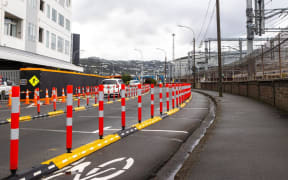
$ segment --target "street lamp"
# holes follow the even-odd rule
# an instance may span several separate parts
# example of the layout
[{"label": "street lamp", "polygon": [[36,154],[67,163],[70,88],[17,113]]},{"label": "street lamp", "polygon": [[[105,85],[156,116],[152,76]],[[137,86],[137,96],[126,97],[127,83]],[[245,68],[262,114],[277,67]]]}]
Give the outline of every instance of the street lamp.
[{"label": "street lamp", "polygon": [[143,57],[143,53],[142,50],[135,48],[134,50],[138,52],[139,52],[139,53],[141,57],[142,64],[140,76],[142,76],[140,78],[140,82],[143,83],[143,76],[144,64],[143,59],[144,61]]},{"label": "street lamp", "polygon": [[174,81],[175,73],[174,75],[175,71],[174,73],[174,68],[175,54],[175,33],[172,33],[172,62],[170,66],[170,70],[171,80]]},{"label": "street lamp", "polygon": [[165,50],[160,48],[156,48],[156,50],[162,51],[164,53],[165,57],[164,71],[164,85],[166,82],[166,77],[167,79],[166,75],[167,63],[167,54]]},{"label": "street lamp", "polygon": [[187,29],[193,33],[193,49],[194,53],[193,57],[194,61],[193,64],[193,72],[194,84],[194,88],[196,88],[196,58],[195,53],[196,55],[196,48],[195,50],[196,46],[195,48],[196,44],[195,33],[193,29],[191,27],[182,25],[178,25],[178,27],[184,28]]}]

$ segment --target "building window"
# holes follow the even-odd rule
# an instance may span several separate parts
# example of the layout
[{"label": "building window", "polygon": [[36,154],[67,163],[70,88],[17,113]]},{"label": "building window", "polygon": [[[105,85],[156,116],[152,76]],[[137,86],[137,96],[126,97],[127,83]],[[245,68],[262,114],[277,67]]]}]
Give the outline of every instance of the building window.
[{"label": "building window", "polygon": [[57,13],[56,9],[52,8],[52,20],[55,22],[57,22]]},{"label": "building window", "polygon": [[64,16],[63,15],[59,13],[58,16],[59,19],[58,20],[59,25],[63,27],[64,27]]},{"label": "building window", "polygon": [[40,27],[39,28],[39,32],[38,36],[39,34],[38,41],[41,43],[43,43],[44,29]]},{"label": "building window", "polygon": [[19,18],[11,14],[5,12],[4,29],[5,36],[6,35],[14,37],[21,38],[22,34],[22,20]]},{"label": "building window", "polygon": [[36,41],[36,26],[34,24],[30,23],[28,23],[28,40],[32,41]]},{"label": "building window", "polygon": [[48,3],[46,6],[46,14],[47,18],[51,19],[50,18],[50,10],[51,12],[50,5]]},{"label": "building window", "polygon": [[50,40],[50,32],[48,31],[46,31],[46,47],[49,48]]},{"label": "building window", "polygon": [[62,38],[58,36],[57,48],[58,52],[63,52],[63,48],[64,42],[63,38]]},{"label": "building window", "polygon": [[70,44],[69,41],[65,40],[65,54],[69,55],[70,48]]},{"label": "building window", "polygon": [[44,10],[45,4],[43,0],[40,0],[40,11],[44,12]]},{"label": "building window", "polygon": [[70,30],[71,26],[70,28],[70,22],[67,18],[66,21],[66,28],[69,32]]},{"label": "building window", "polygon": [[53,32],[51,35],[51,48],[52,50],[56,50],[56,36]]}]

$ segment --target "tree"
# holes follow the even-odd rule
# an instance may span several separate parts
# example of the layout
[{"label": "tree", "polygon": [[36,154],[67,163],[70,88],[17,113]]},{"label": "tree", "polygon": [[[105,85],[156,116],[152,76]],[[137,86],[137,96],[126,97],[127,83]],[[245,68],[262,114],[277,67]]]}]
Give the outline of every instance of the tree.
[{"label": "tree", "polygon": [[125,84],[127,84],[131,79],[132,81],[132,78],[130,74],[125,73],[123,74],[122,75],[122,79]]},{"label": "tree", "polygon": [[147,78],[146,80],[145,78],[145,83],[148,84],[154,84],[155,85],[157,83],[155,79],[151,78]]}]

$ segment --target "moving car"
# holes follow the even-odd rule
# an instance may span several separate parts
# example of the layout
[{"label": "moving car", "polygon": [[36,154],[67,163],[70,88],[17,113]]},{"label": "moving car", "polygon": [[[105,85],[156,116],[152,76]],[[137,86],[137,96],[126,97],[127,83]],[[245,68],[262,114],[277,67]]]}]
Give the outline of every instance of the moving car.
[{"label": "moving car", "polygon": [[109,91],[109,95],[112,96],[113,96],[114,93],[116,97],[120,96],[121,84],[123,84],[123,83],[122,79],[118,79],[114,78],[116,79],[106,79],[102,80],[102,81],[101,85],[102,83],[104,87],[104,96],[108,96],[108,89]]}]

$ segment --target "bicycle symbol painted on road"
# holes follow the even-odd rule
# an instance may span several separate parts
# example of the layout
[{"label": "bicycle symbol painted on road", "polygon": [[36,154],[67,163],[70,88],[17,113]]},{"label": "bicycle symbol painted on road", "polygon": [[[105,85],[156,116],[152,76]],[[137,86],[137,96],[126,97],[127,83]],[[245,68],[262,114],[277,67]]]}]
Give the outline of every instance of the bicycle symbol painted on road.
[{"label": "bicycle symbol painted on road", "polygon": [[[60,178],[60,176],[66,176],[67,174],[73,176],[73,180],[107,180],[112,179],[122,174],[134,165],[134,159],[130,157],[129,158],[123,157],[122,157],[104,163],[94,168],[90,167],[92,163],[93,162],[85,161],[86,158],[84,158],[58,171],[57,171],[52,175],[43,179],[43,180],[47,180]],[[113,164],[118,163],[123,163],[123,160],[125,164],[122,168],[114,167],[113,168]]]}]

